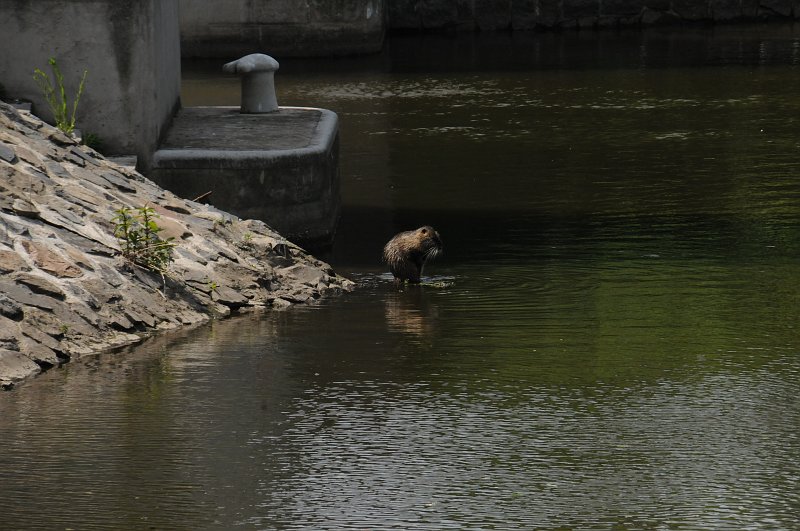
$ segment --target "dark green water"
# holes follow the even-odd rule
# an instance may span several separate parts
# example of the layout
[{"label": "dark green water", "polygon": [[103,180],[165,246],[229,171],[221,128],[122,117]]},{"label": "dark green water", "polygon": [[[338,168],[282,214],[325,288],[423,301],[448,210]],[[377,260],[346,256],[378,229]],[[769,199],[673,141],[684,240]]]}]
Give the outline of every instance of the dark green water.
[{"label": "dark green water", "polygon": [[[0,396],[0,527],[11,529],[795,529],[800,528],[800,94],[800,28],[773,26],[675,32],[396,38],[383,56],[357,60],[283,61],[277,80],[280,104],[329,107],[341,116],[343,216],[336,245],[325,258],[360,284],[356,293],[315,306],[234,319],[149,343],[123,355],[111,354],[68,365]],[[432,223],[445,241],[445,256],[428,266],[429,284],[396,290],[379,262],[380,249],[394,231]],[[183,104],[238,104],[238,83],[200,65],[186,65]]]}]

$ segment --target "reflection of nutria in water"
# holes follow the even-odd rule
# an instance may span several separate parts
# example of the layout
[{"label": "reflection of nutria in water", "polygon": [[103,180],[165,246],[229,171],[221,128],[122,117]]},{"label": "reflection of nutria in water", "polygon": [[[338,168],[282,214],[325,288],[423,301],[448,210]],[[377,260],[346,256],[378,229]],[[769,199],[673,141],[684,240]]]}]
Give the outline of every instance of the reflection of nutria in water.
[{"label": "reflection of nutria in water", "polygon": [[415,230],[402,232],[393,237],[385,246],[383,252],[383,259],[388,263],[390,270],[397,281],[408,281],[412,283],[419,283],[423,268],[427,260],[432,259],[442,252],[443,247],[439,234],[430,226],[424,226]]},{"label": "reflection of nutria in water", "polygon": [[410,340],[417,341],[432,337],[436,332],[440,323],[439,316],[439,308],[431,298],[431,291],[419,289],[399,289],[390,291],[385,294],[385,313],[386,323],[390,331],[402,333]]}]

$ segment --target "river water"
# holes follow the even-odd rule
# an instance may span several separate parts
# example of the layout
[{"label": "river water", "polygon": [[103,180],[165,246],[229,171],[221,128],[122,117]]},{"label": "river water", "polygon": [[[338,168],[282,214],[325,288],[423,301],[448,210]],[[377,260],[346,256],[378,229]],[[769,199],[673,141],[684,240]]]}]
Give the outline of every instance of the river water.
[{"label": "river water", "polygon": [[[283,61],[277,80],[280,104],[329,107],[340,116],[343,213],[336,244],[324,257],[360,285],[355,293],[313,306],[240,317],[149,342],[132,350],[71,363],[0,396],[0,527],[7,529],[800,529],[800,408],[800,30],[791,26],[737,27],[662,32],[396,37],[382,56],[324,61]],[[397,289],[379,261],[381,246],[395,232],[424,224],[436,226],[445,244],[445,255],[428,266],[425,285]],[[183,104],[238,104],[238,82],[199,63],[185,66]]]}]

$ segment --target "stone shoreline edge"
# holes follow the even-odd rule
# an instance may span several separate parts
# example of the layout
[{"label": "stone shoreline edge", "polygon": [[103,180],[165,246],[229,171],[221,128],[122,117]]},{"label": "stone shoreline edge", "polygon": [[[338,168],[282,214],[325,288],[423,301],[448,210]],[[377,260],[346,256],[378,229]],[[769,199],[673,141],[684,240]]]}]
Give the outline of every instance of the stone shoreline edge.
[{"label": "stone shoreline edge", "polygon": [[[354,283],[336,274],[331,267],[282,237],[261,221],[244,220],[208,205],[185,200],[161,188],[137,172],[112,162],[32,115],[0,102],[0,388],[11,389],[19,382],[73,359],[137,343],[156,333],[192,327],[215,318],[260,308],[283,308],[354,289]],[[119,207],[134,209],[146,206],[154,208],[164,237],[175,238],[174,261],[165,277],[134,265],[121,256],[111,220]]]}]

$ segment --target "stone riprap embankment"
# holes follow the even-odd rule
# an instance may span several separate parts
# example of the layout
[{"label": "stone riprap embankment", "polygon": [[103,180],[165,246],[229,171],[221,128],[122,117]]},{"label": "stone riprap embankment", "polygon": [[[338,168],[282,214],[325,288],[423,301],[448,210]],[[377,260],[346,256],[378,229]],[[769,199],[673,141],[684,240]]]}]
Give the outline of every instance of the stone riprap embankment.
[{"label": "stone riprap embankment", "polygon": [[[251,308],[282,308],[353,288],[353,283],[335,274],[331,267],[304,252],[259,221],[242,220],[215,208],[184,199],[162,189],[133,170],[113,163],[33,116],[0,102],[0,387],[10,388],[15,382],[79,356],[137,342],[153,332],[193,325],[240,310]],[[122,256],[112,220],[119,208],[137,209],[147,206],[156,210],[162,238],[174,237],[174,259],[165,276],[136,266]]]}]

